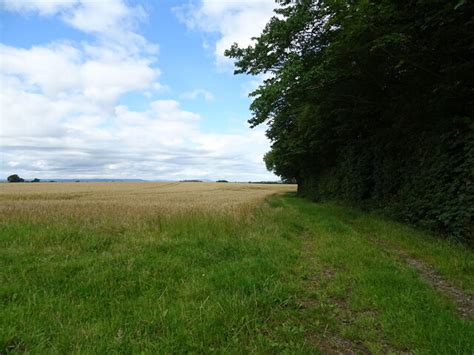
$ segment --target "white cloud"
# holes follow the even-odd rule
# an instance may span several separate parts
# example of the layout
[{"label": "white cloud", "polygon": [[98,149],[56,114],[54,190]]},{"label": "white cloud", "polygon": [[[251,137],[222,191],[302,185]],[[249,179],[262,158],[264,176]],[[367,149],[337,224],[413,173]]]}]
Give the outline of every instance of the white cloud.
[{"label": "white cloud", "polygon": [[110,53],[115,54],[115,51],[123,52],[125,44],[127,53],[131,54],[132,52],[136,54],[142,51],[153,53],[157,52],[158,46],[149,43],[145,38],[134,31],[138,24],[146,19],[146,14],[143,8],[139,5],[132,6],[128,5],[122,0],[27,0],[23,1],[15,0],[1,0],[1,9],[22,14],[36,13],[42,16],[58,16],[62,21],[78,30],[96,35],[99,42],[107,43],[109,49],[113,49]]},{"label": "white cloud", "polygon": [[144,90],[156,86],[155,82],[160,72],[152,66],[153,58],[145,57],[139,58],[124,55],[113,58],[101,57],[99,52],[94,58],[87,54],[83,48],[69,44],[54,44],[47,46],[38,46],[27,49],[18,49],[10,46],[0,45],[0,55],[2,59],[2,65],[1,69],[4,76],[16,78],[26,85],[23,89],[35,89],[39,90],[48,97],[82,95],[86,98],[98,102],[106,102],[113,103],[125,92],[136,90]]},{"label": "white cloud", "polygon": [[62,14],[63,19],[72,26],[84,32],[101,33],[113,33],[119,30],[130,30],[136,22],[145,16],[144,12],[141,7],[130,7],[119,0],[104,0],[96,1],[80,1],[73,11],[67,11]]},{"label": "white cloud", "polygon": [[146,17],[144,10],[139,6],[129,6],[121,0],[26,0],[22,1],[16,0],[2,0],[1,9],[22,14],[35,13],[44,16],[51,16],[58,15],[64,21],[73,27],[84,32],[100,33],[113,32],[119,29],[124,30],[130,30],[141,20]]},{"label": "white cloud", "polygon": [[[112,113],[96,115],[92,111],[88,114],[76,107],[75,114],[69,114],[65,120],[58,117],[70,106],[63,107],[61,102],[45,99],[35,102],[28,98],[30,107],[23,112],[21,127],[15,122],[6,121],[7,126],[2,140],[3,160],[1,172],[6,176],[14,172],[26,177],[52,178],[57,177],[84,178],[90,177],[172,179],[197,178],[211,179],[224,178],[232,180],[266,179],[273,178],[263,167],[261,159],[268,146],[263,129],[250,131],[246,129],[230,134],[209,134],[202,132],[199,125],[201,117],[195,113],[183,110],[176,100],[159,100],[151,102],[149,109],[142,112],[132,110],[122,105],[115,106]],[[2,104],[2,110],[9,111],[6,106]],[[32,117],[41,117],[40,121]]]},{"label": "white cloud", "polygon": [[0,8],[9,11],[13,11],[23,13],[34,12],[38,12],[39,14],[48,16],[57,14],[58,12],[75,7],[79,0],[27,0],[23,1],[15,0],[3,0],[0,4]]},{"label": "white cloud", "polygon": [[259,35],[273,14],[273,9],[276,7],[275,0],[228,0],[224,1],[206,0],[202,0],[197,4],[191,1],[186,5],[178,7],[174,9],[178,17],[188,28],[200,30],[206,32],[219,34],[219,38],[214,44],[214,52],[216,64],[222,67],[230,64],[232,62],[228,58],[224,57],[224,51],[229,48],[233,43],[237,43],[241,46],[249,46],[252,42],[251,38]]},{"label": "white cloud", "polygon": [[[265,171],[260,158],[269,147],[263,130],[254,131],[243,129],[233,134],[206,134],[200,128],[201,117],[197,114],[182,109],[178,101],[172,100],[158,100],[150,102],[148,110],[142,112],[131,110],[126,106],[117,104],[118,92],[127,92],[143,85],[156,86],[152,75],[146,80],[135,80],[140,72],[148,73],[145,63],[134,72],[132,65],[121,75],[124,63],[110,63],[98,60],[84,60],[82,50],[62,46],[42,47],[23,50],[2,46],[2,56],[8,58],[9,64],[1,66],[3,88],[0,92],[1,133],[2,159],[0,171],[5,177],[14,172],[26,177],[53,178],[62,177],[79,178],[96,177],[125,178],[129,177],[173,179],[196,178],[240,180],[259,179],[271,179],[272,175]],[[58,64],[67,80],[47,72],[48,59]],[[97,76],[89,75],[97,68]],[[34,58],[31,62],[24,58]]]},{"label": "white cloud", "polygon": [[188,92],[182,93],[181,97],[185,99],[194,100],[200,97],[201,97],[206,101],[210,101],[214,100],[214,96],[213,93],[207,90],[201,89],[195,89],[195,90]]},{"label": "white cloud", "polygon": [[[149,42],[135,31],[136,22],[145,18],[141,7],[131,7],[120,1],[106,1],[108,8],[101,1],[17,1],[3,0],[2,7],[7,10],[23,13],[35,12],[42,16],[56,16],[69,25],[93,35],[93,40],[80,42],[58,41],[23,49],[0,43],[0,146],[2,153],[0,159],[0,177],[15,173],[28,178],[88,178],[92,177],[166,179],[199,178],[226,178],[231,180],[270,179],[274,177],[263,168],[261,157],[269,147],[263,129],[253,130],[242,129],[232,134],[207,134],[200,128],[201,118],[198,114],[185,110],[177,100],[153,100],[145,111],[138,111],[119,103],[121,96],[130,92],[140,92],[151,98],[151,92],[164,91],[167,87],[159,82],[160,71],[156,66],[157,45]],[[205,100],[213,100],[213,94],[202,89],[187,93],[191,99],[201,97]]]}]

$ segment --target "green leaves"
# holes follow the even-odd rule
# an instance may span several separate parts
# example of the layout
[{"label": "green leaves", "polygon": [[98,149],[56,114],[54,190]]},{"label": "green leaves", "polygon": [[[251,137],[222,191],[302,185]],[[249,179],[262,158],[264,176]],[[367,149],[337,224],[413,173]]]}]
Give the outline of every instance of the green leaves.
[{"label": "green leaves", "polygon": [[[472,134],[472,124],[461,122],[454,117],[466,117],[472,122],[474,107],[473,83],[474,57],[472,42],[474,4],[466,1],[424,0],[400,2],[391,0],[375,1],[305,0],[296,2],[280,1],[279,17],[272,18],[253,46],[244,49],[235,45],[225,54],[236,60],[236,72],[254,75],[271,72],[271,77],[250,95],[254,98],[251,107],[254,116],[248,121],[253,127],[266,122],[269,126],[267,136],[272,140],[272,150],[264,157],[267,167],[285,179],[298,179],[302,191],[309,191],[309,197],[338,198],[373,207],[384,206],[402,219],[431,226],[465,240],[474,238],[472,229],[468,226],[474,217],[463,212],[465,201],[474,197],[474,183],[464,190],[460,184],[474,171],[472,155],[474,140],[466,138]],[[445,135],[458,144],[460,149],[452,149],[450,143],[439,140]]]},{"label": "green leaves", "polygon": [[465,0],[460,0],[456,5],[454,8],[456,10],[457,10],[465,4]]}]

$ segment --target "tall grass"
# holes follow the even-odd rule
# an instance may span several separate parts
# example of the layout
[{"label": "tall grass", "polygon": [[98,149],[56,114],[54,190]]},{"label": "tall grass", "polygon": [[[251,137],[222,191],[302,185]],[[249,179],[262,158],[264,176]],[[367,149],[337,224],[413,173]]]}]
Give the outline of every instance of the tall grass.
[{"label": "tall grass", "polygon": [[[472,321],[458,317],[453,301],[432,287],[386,246],[403,248],[427,263],[467,293],[472,287],[472,252],[445,242],[444,249],[417,231],[380,218],[329,204],[315,204],[290,196],[269,196],[275,193],[294,189],[287,186],[190,184],[174,185],[147,184],[101,185],[72,184],[40,186],[41,191],[34,191],[31,184],[22,191],[12,191],[2,187],[0,233],[0,353],[11,351],[38,353],[188,353],[310,353],[357,350],[377,353],[409,351],[420,353],[473,353]],[[192,208],[180,205],[187,197]],[[442,261],[441,253],[452,258],[449,262]],[[374,242],[374,236],[385,243]]]}]

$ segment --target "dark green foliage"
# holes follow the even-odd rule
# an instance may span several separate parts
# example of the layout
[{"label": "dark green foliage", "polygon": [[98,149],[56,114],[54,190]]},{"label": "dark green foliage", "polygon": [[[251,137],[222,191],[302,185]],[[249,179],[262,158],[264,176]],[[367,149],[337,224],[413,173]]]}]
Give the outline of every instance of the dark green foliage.
[{"label": "dark green foliage", "polygon": [[11,183],[24,182],[24,179],[20,177],[16,174],[15,174],[8,176],[7,181]]},{"label": "dark green foliage", "polygon": [[280,1],[279,16],[272,19],[254,45],[247,48],[232,47],[225,55],[236,59],[236,73],[271,74],[252,95],[254,100],[251,106],[254,116],[249,122],[253,126],[266,122],[270,125],[267,134],[272,141],[272,150],[265,155],[266,166],[284,179],[296,178],[300,194],[316,200],[337,199],[367,207],[381,209],[402,220],[434,229],[471,243],[474,238],[473,220],[474,210],[474,127],[473,118],[474,96],[474,16],[474,2],[441,0],[397,1],[367,1],[307,0],[298,2]]}]

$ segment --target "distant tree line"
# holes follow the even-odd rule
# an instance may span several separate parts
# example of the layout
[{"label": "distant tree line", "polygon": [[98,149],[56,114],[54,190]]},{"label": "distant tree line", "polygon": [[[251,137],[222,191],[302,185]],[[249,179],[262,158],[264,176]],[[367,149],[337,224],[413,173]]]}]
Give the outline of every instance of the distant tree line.
[{"label": "distant tree line", "polygon": [[250,181],[247,183],[252,184],[281,184],[281,182],[277,181]]},{"label": "distant tree line", "polygon": [[7,181],[11,183],[25,182],[24,181],[24,179],[20,177],[16,174],[14,174],[9,176],[8,175]]},{"label": "distant tree line", "polygon": [[[18,174],[14,174],[7,177],[7,181],[10,183],[16,183],[25,182],[25,180],[17,175]],[[36,178],[34,178],[34,179],[29,182],[40,182],[40,179]]]},{"label": "distant tree line", "polygon": [[251,95],[253,116],[249,121],[252,127],[265,123],[269,125],[267,135],[273,143],[265,157],[267,168],[285,179],[297,179],[299,194],[315,200],[338,199],[360,206],[382,210],[403,221],[414,223],[452,235],[473,244],[474,234],[474,124],[473,117],[474,85],[474,2],[465,0],[376,0],[358,1],[315,0],[289,1],[279,1],[278,16],[273,17],[251,47],[241,48],[234,44],[225,54],[236,61],[236,74],[268,74],[267,78]]}]

